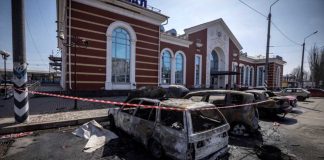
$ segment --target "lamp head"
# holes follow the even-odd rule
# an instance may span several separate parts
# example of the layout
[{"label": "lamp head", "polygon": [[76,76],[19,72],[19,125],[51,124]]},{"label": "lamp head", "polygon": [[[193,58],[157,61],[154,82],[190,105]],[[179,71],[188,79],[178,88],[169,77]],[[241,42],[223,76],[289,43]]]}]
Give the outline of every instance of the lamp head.
[{"label": "lamp head", "polygon": [[317,29],[313,34],[314,34],[318,33]]}]

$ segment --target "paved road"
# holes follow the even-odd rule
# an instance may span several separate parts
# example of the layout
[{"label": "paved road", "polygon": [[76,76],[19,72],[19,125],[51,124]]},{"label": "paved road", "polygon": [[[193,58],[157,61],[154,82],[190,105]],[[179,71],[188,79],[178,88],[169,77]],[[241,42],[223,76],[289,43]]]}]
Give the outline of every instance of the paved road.
[{"label": "paved road", "polygon": [[[282,159],[302,159],[309,160],[324,159],[324,99],[318,99],[312,98],[305,102],[300,102],[298,107],[284,119],[264,119],[260,121],[262,137],[262,139],[250,138],[230,138],[230,155],[228,159],[233,160],[251,160],[258,159],[255,150],[255,145],[262,144],[266,144],[277,147],[282,150]],[[113,160],[126,159],[142,159],[144,160],[153,159],[143,146],[135,142],[129,137],[121,131],[114,130],[121,138],[115,141],[112,141],[104,147],[90,154],[82,152],[82,150],[87,141],[70,134],[76,127],[35,132],[34,135],[16,139],[10,146],[9,150],[6,154],[5,159],[92,159],[109,159]],[[0,149],[6,145],[0,145]]]}]

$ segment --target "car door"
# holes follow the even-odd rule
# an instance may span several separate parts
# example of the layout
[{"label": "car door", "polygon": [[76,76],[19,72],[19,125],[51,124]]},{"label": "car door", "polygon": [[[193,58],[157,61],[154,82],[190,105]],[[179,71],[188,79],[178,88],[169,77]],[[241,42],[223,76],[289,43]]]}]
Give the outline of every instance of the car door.
[{"label": "car door", "polygon": [[[128,106],[124,105],[118,113],[117,120],[116,122],[117,126],[127,133],[131,135],[132,135],[132,133],[133,127],[132,129],[133,123],[133,115],[135,112],[136,107],[130,106]],[[138,99],[134,99],[136,100],[131,100],[127,103],[136,104],[138,104],[142,101]]]},{"label": "car door", "polygon": [[[135,139],[141,142],[145,145],[147,145],[148,139],[152,137],[153,131],[155,126],[156,118],[156,112],[157,112],[155,108],[148,108],[138,107],[133,117],[133,122],[131,127],[133,127],[133,135]],[[157,103],[143,100],[141,104],[143,105],[154,106],[158,105]]]},{"label": "car door", "polygon": [[178,159],[183,159],[186,157],[179,157],[180,155],[184,155],[184,154],[187,150],[187,137],[188,139],[187,130],[187,123],[185,119],[185,112],[183,111],[178,111],[159,109],[158,114],[159,112],[159,118],[155,128],[154,134],[154,138],[157,139],[162,146],[165,152],[169,155]]}]

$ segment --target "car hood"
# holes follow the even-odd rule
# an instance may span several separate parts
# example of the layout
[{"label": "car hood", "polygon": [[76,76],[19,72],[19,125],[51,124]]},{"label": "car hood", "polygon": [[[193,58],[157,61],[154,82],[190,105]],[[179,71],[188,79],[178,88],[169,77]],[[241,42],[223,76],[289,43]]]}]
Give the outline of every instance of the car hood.
[{"label": "car hood", "polygon": [[291,101],[292,100],[296,100],[296,97],[294,96],[283,96],[289,99]]}]

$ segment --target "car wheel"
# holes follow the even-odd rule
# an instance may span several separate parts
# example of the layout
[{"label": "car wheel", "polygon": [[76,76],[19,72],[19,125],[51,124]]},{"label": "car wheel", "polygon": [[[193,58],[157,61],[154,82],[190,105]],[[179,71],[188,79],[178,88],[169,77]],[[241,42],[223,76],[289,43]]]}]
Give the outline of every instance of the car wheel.
[{"label": "car wheel", "polygon": [[239,136],[249,136],[249,133],[247,125],[246,125],[242,123],[234,123],[234,124],[231,128],[230,134],[231,133],[232,135]]},{"label": "car wheel", "polygon": [[304,101],[305,99],[305,98],[301,96],[297,96],[297,100],[300,101]]},{"label": "car wheel", "polygon": [[152,140],[149,144],[149,149],[151,153],[153,156],[154,157],[158,159],[161,159],[162,158],[164,154],[163,147],[162,148],[161,144],[154,140]]}]

